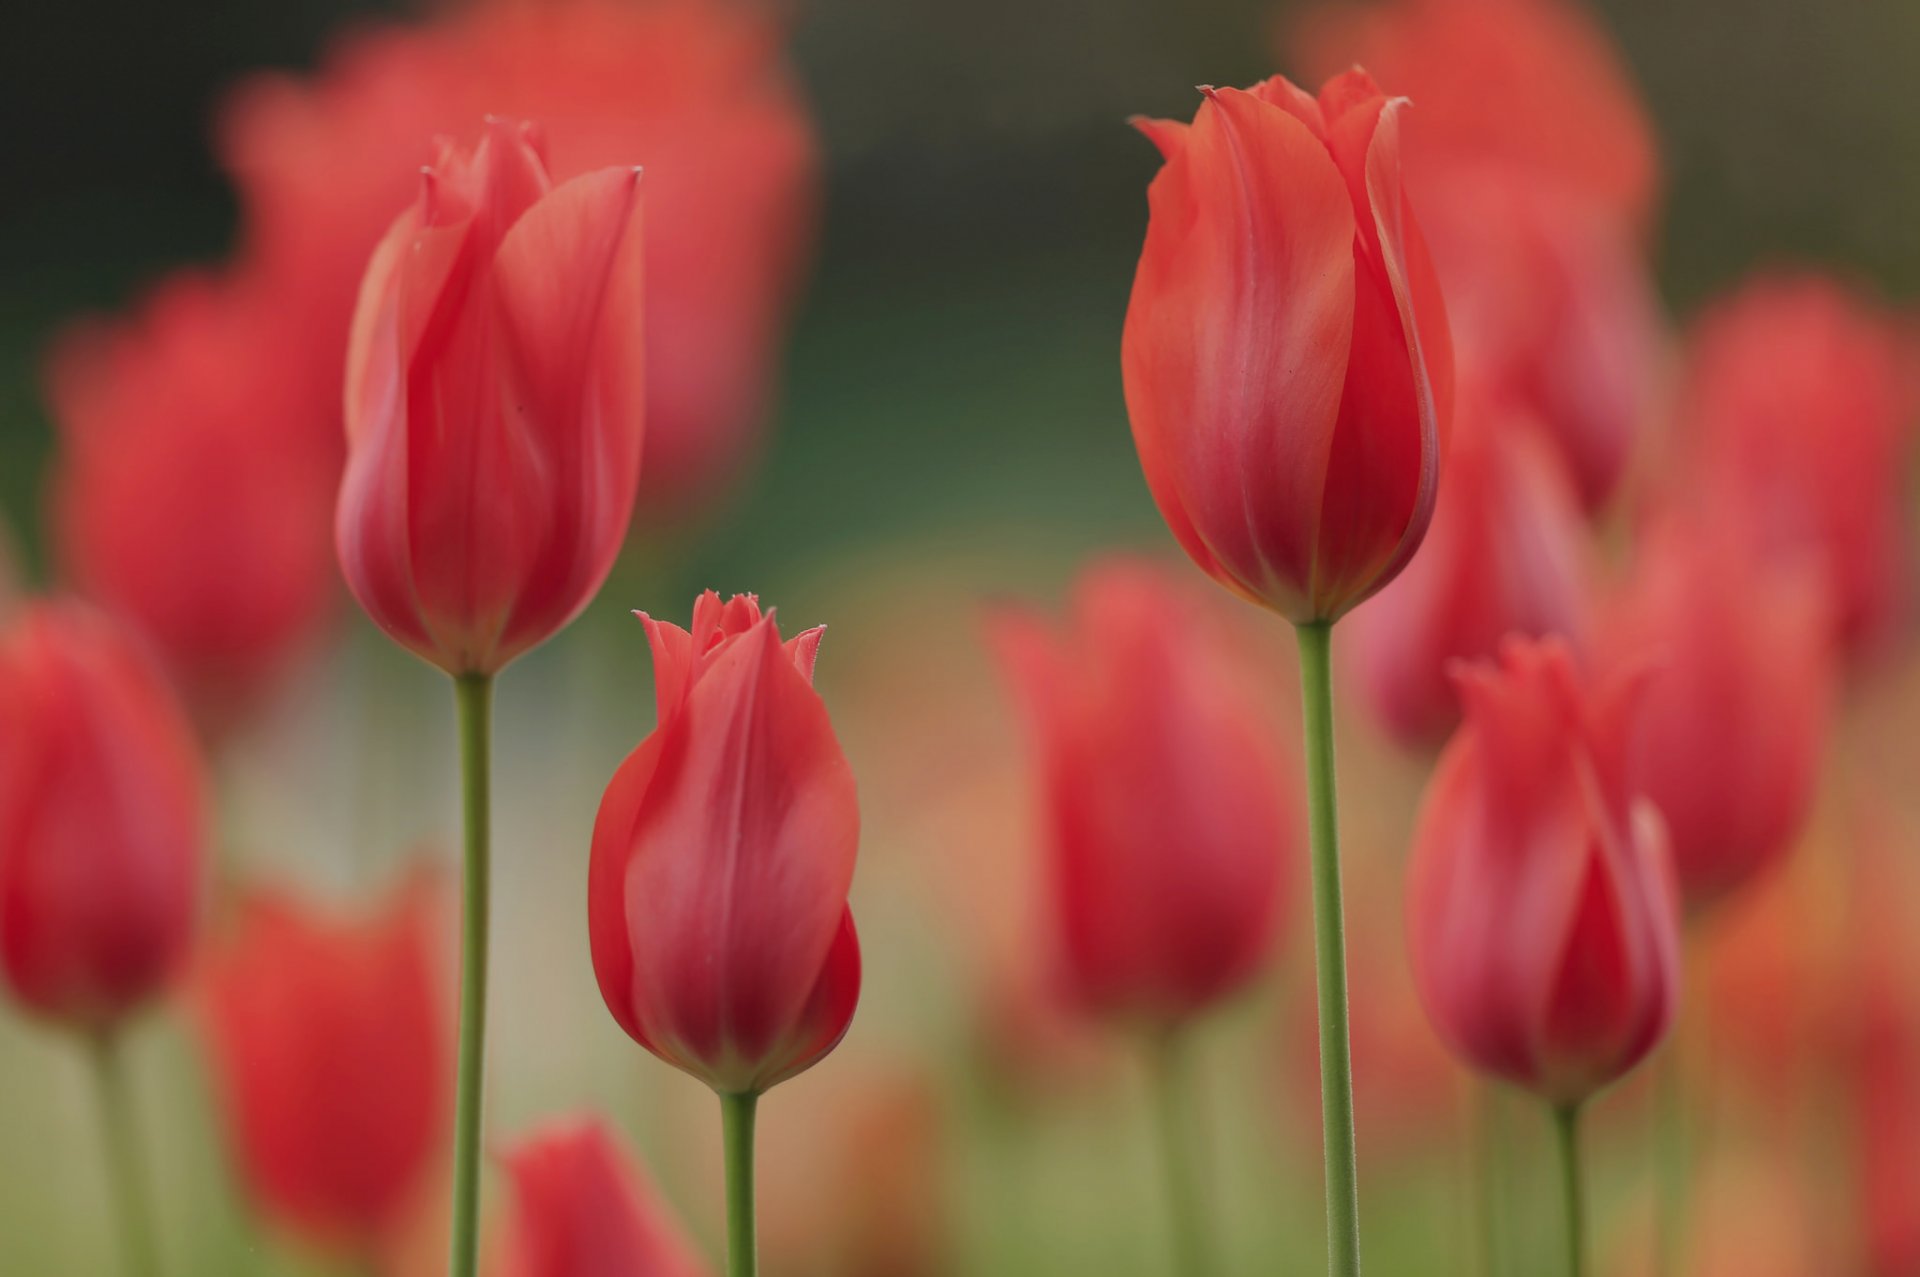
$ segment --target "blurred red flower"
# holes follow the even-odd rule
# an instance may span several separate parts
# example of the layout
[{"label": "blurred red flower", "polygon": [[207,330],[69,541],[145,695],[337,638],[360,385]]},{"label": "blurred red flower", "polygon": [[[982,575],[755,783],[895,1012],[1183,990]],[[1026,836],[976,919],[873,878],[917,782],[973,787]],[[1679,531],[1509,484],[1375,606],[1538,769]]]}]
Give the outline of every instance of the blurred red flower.
[{"label": "blurred red flower", "polygon": [[499,1262],[490,1268],[493,1277],[704,1277],[712,1271],[639,1164],[623,1149],[603,1120],[591,1118],[550,1124],[518,1140],[499,1155],[512,1180],[513,1201]]},{"label": "blurred red flower", "polygon": [[203,728],[216,733],[244,722],[314,643],[330,612],[336,590],[328,522],[335,495],[335,442],[320,443],[316,422],[331,426],[337,394],[319,397],[299,367],[297,320],[252,276],[181,273],[167,279],[129,319],[78,323],[58,340],[47,366],[47,390],[59,430],[49,493],[50,537],[58,564],[78,589],[143,630],[156,646]]},{"label": "blurred red flower", "polygon": [[838,1044],[850,1024],[860,990],[860,952],[847,899],[855,864],[860,822],[854,779],[811,678],[822,630],[809,630],[783,645],[773,616],[745,594],[725,602],[709,591],[696,602],[690,631],[641,615],[653,650],[659,725],[626,759],[606,789],[593,832],[588,901],[592,956],[602,995],[619,1025],[642,1046],[725,1094],[758,1094],[817,1063]]},{"label": "blurred red flower", "polygon": [[781,24],[758,6],[713,0],[474,0],[443,7],[422,24],[363,27],[338,43],[316,76],[261,75],[240,87],[224,110],[220,152],[242,191],[245,259],[271,277],[306,326],[301,350],[327,380],[337,379],[347,342],[354,284],[395,212],[418,187],[420,166],[433,162],[435,135],[464,136],[486,113],[541,121],[556,181],[608,166],[642,165],[646,171],[647,461],[641,504],[654,516],[685,513],[739,468],[765,415],[785,322],[815,234],[819,158],[810,119],[783,61]]},{"label": "blurred red flower", "polygon": [[471,152],[448,145],[424,176],[424,192],[381,242],[367,271],[347,363],[346,403],[349,456],[338,507],[337,544],[346,581],[372,619],[396,641],[451,674],[492,673],[552,635],[586,606],[611,568],[627,529],[638,471],[643,427],[638,173],[631,169],[601,169],[552,188],[531,125],[494,120]]},{"label": "blurred red flower", "polygon": [[1259,974],[1269,960],[1298,849],[1300,823],[1285,756],[1190,596],[1158,567],[1115,558],[1087,570],[1075,588],[1070,621],[1059,632],[1024,612],[1003,611],[993,634],[1032,734],[1049,885],[1049,918],[1068,991],[1086,1012],[1145,1027],[1168,1028],[1208,1009]]},{"label": "blurred red flower", "polygon": [[1440,760],[1419,816],[1408,888],[1410,951],[1421,998],[1442,1039],[1468,1064],[1562,1104],[1577,1103],[1622,1076],[1649,1053],[1671,1027],[1679,992],[1679,920],[1677,891],[1658,815],[1637,791],[1630,759],[1639,680],[1619,678],[1595,689],[1584,685],[1564,642],[1508,640],[1497,664],[1466,667],[1459,675],[1466,720]]},{"label": "blurred red flower", "polygon": [[108,617],[74,602],[40,602],[27,605],[0,630],[0,972],[19,1003],[35,1013],[86,1031],[105,1029],[159,994],[187,955],[199,914],[208,823],[202,767],[190,727],[171,690],[143,646]]},{"label": "blurred red flower", "polygon": [[1126,398],[1141,464],[1160,511],[1188,555],[1223,586],[1298,623],[1336,619],[1394,578],[1416,551],[1429,524],[1452,404],[1452,360],[1440,292],[1401,183],[1400,108],[1361,70],[1330,79],[1316,100],[1279,76],[1247,90],[1208,90],[1191,126],[1163,119],[1137,122],[1167,160],[1149,188],[1150,220],[1127,314],[1122,353]]},{"label": "blurred red flower", "polygon": [[369,1262],[392,1244],[431,1183],[448,1114],[450,1067],[444,991],[435,955],[439,936],[436,894],[429,880],[416,875],[365,916],[335,917],[288,894],[257,890],[241,900],[230,928],[204,958],[199,1000],[206,1045],[234,1159],[247,1192],[268,1216],[310,1245]]}]

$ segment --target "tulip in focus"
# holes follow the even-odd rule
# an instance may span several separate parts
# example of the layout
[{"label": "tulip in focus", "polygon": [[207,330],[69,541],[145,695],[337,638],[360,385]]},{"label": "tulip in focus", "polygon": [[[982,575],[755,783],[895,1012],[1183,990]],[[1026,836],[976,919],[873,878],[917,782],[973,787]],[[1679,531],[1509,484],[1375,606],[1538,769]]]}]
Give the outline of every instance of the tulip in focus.
[{"label": "tulip in focus", "polygon": [[1376,715],[1399,742],[1410,747],[1438,744],[1459,723],[1459,702],[1449,670],[1454,661],[1491,659],[1503,637],[1560,635],[1577,649],[1585,643],[1595,557],[1579,500],[1555,450],[1525,414],[1477,396],[1463,415],[1448,457],[1448,473],[1423,550],[1403,574],[1341,630],[1361,688]]},{"label": "tulip in focus", "polygon": [[514,1143],[500,1155],[513,1185],[513,1206],[500,1262],[491,1269],[493,1277],[704,1277],[711,1272],[643,1169],[621,1146],[604,1121],[587,1119],[550,1124]]},{"label": "tulip in focus", "polygon": [[1825,594],[1807,573],[1760,560],[1733,529],[1671,518],[1646,537],[1625,595],[1615,604],[1606,640],[1614,661],[1638,663],[1651,670],[1639,709],[1643,791],[1663,816],[1685,906],[1700,911],[1748,883],[1787,854],[1814,799],[1834,695],[1835,659]]},{"label": "tulip in focus", "polygon": [[1152,1030],[1171,1029],[1215,1007],[1266,969],[1299,847],[1298,813],[1288,785],[1289,767],[1270,724],[1254,711],[1219,636],[1207,628],[1196,600],[1155,566],[1116,558],[1088,569],[1075,588],[1070,621],[1057,630],[1038,618],[1009,610],[996,618],[994,636],[1033,736],[1055,950],[1070,995],[1089,1014]]},{"label": "tulip in focus", "polygon": [[1452,363],[1445,313],[1425,245],[1403,192],[1400,99],[1390,99],[1357,69],[1328,81],[1316,100],[1280,76],[1249,89],[1209,89],[1191,125],[1163,119],[1138,122],[1166,159],[1149,190],[1150,219],[1126,320],[1121,360],[1134,438],[1153,497],[1184,550],[1223,586],[1300,624],[1336,620],[1398,575],[1419,547],[1431,517],[1451,411]]},{"label": "tulip in focus", "polygon": [[643,383],[640,332],[639,173],[632,169],[602,169],[553,188],[531,126],[495,120],[472,151],[447,145],[423,179],[421,196],[381,241],[366,272],[349,351],[345,389],[349,456],[338,508],[337,547],[347,582],[372,619],[399,643],[453,675],[490,674],[555,633],[585,607],[611,567],[627,528],[640,458]]},{"label": "tulip in focus", "polygon": [[0,629],[0,974],[18,1002],[33,1014],[102,1037],[162,993],[188,954],[200,910],[208,822],[202,766],[186,716],[144,646],[107,616],[75,602],[37,602],[26,605]]},{"label": "tulip in focus", "polygon": [[448,1049],[444,989],[434,956],[440,939],[434,894],[425,879],[414,879],[365,916],[333,916],[286,894],[256,892],[242,899],[231,929],[207,957],[199,994],[205,1041],[239,1178],[260,1210],[307,1245],[370,1264],[394,1242],[432,1184],[448,1116]]},{"label": "tulip in focus", "polygon": [[1576,1105],[1629,1071],[1662,1039],[1672,1023],[1678,995],[1679,919],[1675,884],[1659,816],[1637,789],[1630,748],[1641,691],[1638,680],[1623,678],[1593,689],[1585,685],[1564,642],[1508,641],[1497,664],[1465,667],[1459,676],[1466,720],[1440,759],[1420,813],[1407,892],[1411,959],[1423,1003],[1440,1036],[1468,1064],[1563,1106]]},{"label": "tulip in focus", "polygon": [[331,611],[336,589],[328,525],[335,494],[335,442],[319,443],[313,419],[336,424],[330,403],[308,381],[287,348],[298,322],[255,277],[172,276],[129,321],[81,323],[61,338],[48,364],[48,393],[60,431],[49,496],[50,538],[62,571],[80,591],[143,631],[156,646],[203,729],[216,733],[246,722],[313,646]]},{"label": "tulip in focus", "polygon": [[859,814],[853,776],[811,679],[822,630],[809,630],[783,644],[773,615],[746,594],[725,601],[710,591],[696,602],[690,631],[641,615],[654,656],[658,725],[624,762],[607,788],[593,832],[588,903],[593,963],[606,1004],[621,1027],[645,1048],[725,1095],[756,1095],[808,1068],[836,1047],[851,1022],[860,987],[860,952],[847,900],[858,845]]}]

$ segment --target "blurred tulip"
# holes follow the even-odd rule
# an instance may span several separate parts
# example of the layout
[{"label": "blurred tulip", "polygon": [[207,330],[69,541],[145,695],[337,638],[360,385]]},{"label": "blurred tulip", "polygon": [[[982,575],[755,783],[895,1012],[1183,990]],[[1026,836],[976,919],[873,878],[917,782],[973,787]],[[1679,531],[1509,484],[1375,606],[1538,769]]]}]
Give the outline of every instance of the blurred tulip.
[{"label": "blurred tulip", "polygon": [[1564,642],[1550,639],[1504,643],[1498,664],[1463,668],[1459,676],[1466,721],[1439,761],[1419,818],[1408,890],[1410,951],[1422,1002],[1443,1039],[1465,1062],[1561,1105],[1574,1105],[1631,1070],[1668,1032],[1678,999],[1679,939],[1676,889],[1658,814],[1637,792],[1629,760],[1639,680],[1619,679],[1593,690],[1583,684]]},{"label": "blurred tulip", "polygon": [[1300,837],[1284,756],[1233,674],[1218,640],[1206,631],[1193,599],[1156,567],[1116,558],[1089,569],[1075,587],[1071,620],[1059,633],[1023,612],[999,615],[993,633],[1033,735],[1050,887],[1051,925],[1068,990],[1088,1013],[1151,1028],[1169,1028],[1213,1007],[1264,969],[1271,951]]},{"label": "blurred tulip", "polygon": [[415,877],[365,917],[332,917],[288,895],[259,891],[242,900],[231,928],[205,960],[200,993],[203,1029],[233,1157],[248,1193],[263,1212],[309,1245],[369,1262],[391,1243],[431,1182],[448,1113],[448,1057],[443,990],[434,956],[438,940],[434,893],[425,879]]},{"label": "blurred tulip", "polygon": [[546,1125],[499,1155],[513,1182],[514,1202],[501,1262],[492,1269],[494,1277],[706,1277],[711,1271],[638,1163],[624,1151],[604,1122],[592,1118]]},{"label": "blurred tulip", "polygon": [[109,618],[77,603],[27,604],[0,632],[0,972],[19,1003],[38,1015],[90,1032],[102,1032],[161,993],[188,953],[199,915],[208,824],[201,764],[186,717],[146,651]]},{"label": "blurred tulip", "polygon": [[1388,3],[1323,5],[1297,24],[1290,42],[1317,73],[1363,63],[1416,104],[1408,116],[1407,177],[1445,291],[1459,365],[1510,393],[1542,422],[1562,451],[1586,509],[1602,507],[1618,486],[1656,393],[1664,326],[1640,246],[1659,195],[1659,162],[1651,122],[1610,41],[1578,5],[1559,0],[1392,0]]},{"label": "blurred tulip", "polygon": [[623,1029],[648,1050],[726,1095],[756,1095],[814,1065],[837,1045],[850,1024],[860,988],[860,952],[847,900],[858,845],[859,815],[854,779],[811,678],[822,630],[809,630],[783,645],[773,616],[747,594],[725,602],[709,591],[696,602],[690,632],[642,615],[654,659],[659,726],[625,760],[608,787],[595,824],[589,873],[589,925],[594,966],[606,1004]]},{"label": "blurred tulip", "polygon": [[348,359],[346,401],[349,458],[338,507],[337,543],[346,581],[374,621],[399,643],[451,674],[491,673],[554,634],[586,606],[610,569],[626,530],[638,473],[642,428],[638,171],[605,168],[552,189],[531,126],[495,120],[473,151],[444,147],[416,204],[395,223],[368,266]]},{"label": "blurred tulip", "polygon": [[1394,578],[1417,550],[1430,520],[1452,404],[1452,359],[1440,291],[1402,187],[1400,99],[1389,99],[1357,69],[1327,82],[1317,101],[1280,76],[1247,90],[1208,90],[1193,122],[1138,121],[1167,161],[1149,189],[1150,221],[1127,315],[1122,354],[1126,397],[1142,465],[1158,506],[1185,551],[1222,585],[1299,623],[1335,620]]},{"label": "blurred tulip", "polygon": [[1884,638],[1909,604],[1906,508],[1916,409],[1916,377],[1911,341],[1893,318],[1826,278],[1810,275],[1757,278],[1701,315],[1691,338],[1679,420],[1687,433],[1674,486],[1688,504],[1718,521],[1748,526],[1764,551],[1787,560],[1810,558],[1832,590],[1838,634],[1854,654]]},{"label": "blurred tulip", "polygon": [[1560,460],[1530,420],[1490,401],[1462,399],[1475,415],[1463,419],[1448,455],[1448,477],[1423,549],[1406,571],[1365,611],[1341,628],[1360,684],[1375,713],[1399,742],[1413,748],[1438,742],[1459,722],[1459,703],[1449,670],[1453,661],[1491,658],[1509,632],[1535,638],[1557,633],[1580,647],[1586,634],[1594,555],[1582,512]]},{"label": "blurred tulip", "polygon": [[334,420],[324,401],[312,397],[284,347],[296,322],[255,279],[183,273],[167,279],[130,320],[81,322],[61,338],[48,362],[48,394],[60,428],[49,497],[51,541],[60,566],[76,587],[150,636],[204,729],[218,732],[243,722],[313,645],[331,610],[336,586],[327,523],[334,498],[333,453],[316,442],[312,419]]},{"label": "blurred tulip", "polygon": [[1803,824],[1815,795],[1833,698],[1834,654],[1823,592],[1810,576],[1761,562],[1734,530],[1693,520],[1670,519],[1649,533],[1636,556],[1633,579],[1612,610],[1606,638],[1611,660],[1650,668],[1639,716],[1644,793],[1660,810],[1667,829],[1684,905],[1700,911],[1743,886],[1786,854]]},{"label": "blurred tulip", "polygon": [[270,274],[308,321],[299,352],[337,379],[353,303],[352,283],[397,209],[413,192],[437,134],[463,135],[486,112],[542,122],[556,180],[612,165],[643,165],[647,174],[647,461],[640,502],[650,518],[684,515],[726,482],[745,460],[767,410],[785,324],[814,239],[820,163],[810,118],[784,62],[782,24],[758,6],[710,0],[477,0],[439,8],[425,23],[364,26],[335,46],[316,76],[258,75],[233,96],[224,112],[221,151],[241,190],[248,258]]}]

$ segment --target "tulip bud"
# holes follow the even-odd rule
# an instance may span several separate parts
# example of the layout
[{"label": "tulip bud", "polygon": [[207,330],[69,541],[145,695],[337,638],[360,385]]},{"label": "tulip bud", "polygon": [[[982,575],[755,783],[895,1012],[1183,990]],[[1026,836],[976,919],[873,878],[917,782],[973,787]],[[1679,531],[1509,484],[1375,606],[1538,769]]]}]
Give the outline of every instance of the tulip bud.
[{"label": "tulip bud", "polygon": [[394,224],[367,267],[347,358],[346,416],[349,456],[337,514],[337,548],[348,584],[372,619],[396,641],[452,674],[492,673],[559,630],[586,606],[610,569],[626,531],[637,478],[643,424],[638,170],[605,168],[552,189],[531,126],[495,120],[471,152],[447,146],[425,176],[420,200]]},{"label": "tulip bud", "polygon": [[704,1277],[711,1272],[641,1166],[625,1152],[604,1122],[592,1118],[548,1125],[505,1150],[499,1157],[512,1179],[514,1194],[510,1226],[496,1277]]},{"label": "tulip bud", "polygon": [[1444,310],[1427,252],[1402,191],[1399,100],[1389,100],[1357,69],[1327,82],[1316,100],[1279,76],[1248,90],[1209,90],[1190,126],[1163,119],[1138,123],[1167,160],[1149,190],[1150,220],[1125,325],[1122,360],[1128,409],[1145,476],[1163,515],[1185,551],[1222,585],[1299,623],[1337,619],[1392,579],[1410,560],[1428,528],[1451,411],[1452,364]]},{"label": "tulip bud", "polygon": [[79,1029],[103,1030],[159,994],[189,951],[199,910],[207,821],[202,770],[190,726],[164,680],[139,645],[106,617],[76,603],[28,604],[0,632],[0,974],[26,1009]]},{"label": "tulip bud", "polygon": [[1564,1105],[1578,1102],[1630,1071],[1669,1030],[1678,996],[1679,938],[1676,890],[1658,815],[1633,787],[1628,758],[1638,684],[1622,679],[1593,691],[1583,685],[1564,642],[1550,640],[1504,644],[1498,665],[1464,666],[1459,677],[1466,719],[1439,762],[1419,816],[1409,882],[1410,955],[1422,1000],[1443,1041],[1468,1064]]},{"label": "tulip bud", "polygon": [[1448,457],[1448,478],[1420,556],[1367,610],[1342,627],[1360,684],[1375,713],[1401,743],[1416,747],[1440,741],[1459,721],[1459,703],[1449,670],[1454,661],[1490,659],[1508,633],[1539,637],[1558,633],[1577,646],[1585,634],[1594,556],[1582,511],[1561,462],[1529,418],[1483,402],[1471,427],[1458,431]]},{"label": "tulip bud", "polygon": [[1199,621],[1194,602],[1155,567],[1117,560],[1089,570],[1076,589],[1071,623],[1062,634],[1023,614],[1002,614],[994,634],[1035,738],[1057,953],[1070,994],[1089,1013],[1158,1028],[1171,1026],[1208,1009],[1260,972],[1270,954],[1298,842],[1299,818],[1289,795],[1287,768],[1270,726],[1254,711],[1221,646]]},{"label": "tulip bud", "polygon": [[438,937],[433,894],[423,878],[405,883],[375,914],[362,918],[332,918],[289,896],[259,892],[242,901],[233,928],[206,960],[200,999],[205,1039],[234,1159],[246,1189],[266,1214],[310,1245],[365,1260],[392,1243],[430,1183],[446,1122],[449,1066],[443,992],[434,957]]},{"label": "tulip bud", "polygon": [[1651,670],[1640,711],[1644,791],[1664,817],[1684,902],[1691,909],[1702,909],[1752,880],[1786,853],[1804,821],[1815,794],[1834,690],[1835,657],[1825,596],[1811,574],[1761,562],[1734,532],[1722,526],[1669,522],[1646,539],[1627,593],[1617,603],[1606,640],[1614,659],[1642,663]]},{"label": "tulip bud", "polygon": [[725,602],[709,591],[696,602],[690,631],[641,615],[654,655],[658,725],[621,766],[605,792],[592,837],[588,911],[593,961],[603,997],[620,1026],[646,1049],[725,1094],[758,1094],[814,1065],[837,1045],[850,1024],[860,987],[860,951],[847,901],[858,843],[859,815],[854,779],[811,678],[822,630],[809,630],[783,645],[773,616],[747,594]]}]

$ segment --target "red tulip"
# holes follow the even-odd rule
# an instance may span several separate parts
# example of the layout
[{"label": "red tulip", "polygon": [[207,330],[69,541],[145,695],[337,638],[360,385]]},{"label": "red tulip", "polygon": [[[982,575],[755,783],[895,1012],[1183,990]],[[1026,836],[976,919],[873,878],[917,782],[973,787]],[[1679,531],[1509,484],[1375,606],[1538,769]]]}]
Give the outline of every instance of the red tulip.
[{"label": "red tulip", "polygon": [[336,381],[353,305],[352,284],[395,212],[414,191],[436,134],[464,135],[486,112],[541,121],[557,181],[611,165],[643,165],[647,175],[647,459],[640,500],[650,516],[685,512],[725,482],[743,462],[765,417],[786,320],[814,238],[820,160],[811,121],[784,59],[782,26],[759,6],[707,0],[631,3],[626,0],[479,0],[435,9],[428,21],[364,26],[335,46],[315,76],[257,76],[227,103],[220,149],[241,190],[247,258],[271,275],[308,322],[298,351]]},{"label": "red tulip", "polygon": [[1856,653],[1884,636],[1907,606],[1909,559],[1906,543],[1907,463],[1912,453],[1917,384],[1911,342],[1893,318],[1825,278],[1804,276],[1757,279],[1701,316],[1691,340],[1680,418],[1688,434],[1677,490],[1717,521],[1747,525],[1765,553],[1785,560],[1809,558],[1834,590],[1835,619],[1841,639]]},{"label": "red tulip", "polygon": [[144,650],[105,616],[73,603],[32,603],[0,630],[0,972],[19,1001],[31,1012],[86,1030],[102,1030],[159,995],[188,953],[199,910],[207,818],[201,765],[185,715]]},{"label": "red tulip", "polygon": [[850,1023],[860,986],[860,950],[847,901],[858,843],[859,815],[854,780],[811,677],[822,630],[809,630],[783,645],[773,615],[746,594],[724,603],[710,591],[697,600],[690,632],[642,615],[654,656],[659,725],[622,764],[606,791],[594,829],[589,877],[589,925],[594,966],[605,1001],[622,1028],[648,1050],[726,1094],[758,1094],[816,1064],[839,1043]]},{"label": "red tulip", "polygon": [[1394,578],[1417,550],[1431,516],[1452,398],[1452,364],[1444,311],[1427,253],[1402,190],[1399,99],[1388,99],[1358,70],[1328,81],[1317,101],[1278,76],[1249,90],[1209,90],[1191,126],[1172,121],[1140,121],[1167,161],[1149,189],[1150,220],[1126,321],[1122,357],[1127,402],[1142,465],[1156,501],[1183,549],[1220,584],[1299,623],[1336,619]]},{"label": "red tulip", "polygon": [[337,548],[348,583],[373,620],[395,640],[452,674],[491,673],[556,632],[585,607],[610,569],[626,531],[638,472],[642,426],[638,172],[631,169],[602,169],[552,189],[531,126],[495,121],[472,152],[447,147],[426,175],[421,200],[395,223],[368,266],[348,359],[346,408],[350,454],[338,508]]},{"label": "red tulip", "polygon": [[434,956],[438,940],[434,896],[425,879],[413,879],[365,917],[332,917],[290,896],[261,892],[243,900],[231,931],[206,959],[201,990],[202,1021],[232,1151],[246,1188],[263,1211],[309,1244],[367,1260],[391,1242],[430,1183],[446,1119],[448,1062],[443,990]]},{"label": "red tulip", "polygon": [[1656,529],[1639,551],[1634,579],[1616,607],[1607,642],[1616,657],[1652,668],[1640,709],[1644,791],[1664,816],[1684,902],[1691,909],[1703,908],[1742,886],[1783,857],[1803,823],[1815,794],[1833,694],[1834,656],[1824,595],[1812,578],[1763,563],[1727,527],[1675,522]]},{"label": "red tulip", "polygon": [[1201,625],[1193,601],[1152,566],[1112,560],[1087,572],[1076,589],[1071,624],[1058,635],[1036,619],[1012,613],[1001,616],[995,635],[1036,740],[1054,930],[1067,985],[1084,1010],[1100,1015],[1164,1028],[1205,1010],[1259,974],[1270,954],[1298,838],[1298,821],[1287,795],[1288,770],[1268,724],[1249,708],[1245,684],[1232,677],[1218,640]]},{"label": "red tulip", "polygon": [[603,1121],[587,1119],[553,1124],[527,1136],[500,1155],[515,1189],[512,1220],[497,1277],[703,1277],[711,1271],[638,1163],[626,1153]]},{"label": "red tulip", "polygon": [[153,641],[204,727],[215,731],[235,725],[260,703],[312,645],[332,607],[335,585],[328,521],[336,489],[332,447],[318,445],[312,419],[336,420],[287,351],[299,321],[252,277],[180,274],[165,282],[132,319],[81,324],[61,339],[48,366],[48,390],[60,431],[49,500],[52,545],[66,574],[81,591],[143,630]]},{"label": "red tulip", "polygon": [[1448,457],[1448,479],[1420,556],[1367,610],[1342,627],[1363,691],[1378,716],[1400,742],[1414,747],[1440,741],[1459,722],[1459,702],[1448,670],[1454,661],[1491,658],[1509,632],[1537,638],[1556,633],[1578,646],[1586,631],[1593,553],[1580,505],[1558,457],[1529,418],[1488,400],[1475,400],[1472,423],[1457,432]]},{"label": "red tulip", "polygon": [[1575,1103],[1625,1074],[1657,1044],[1672,1022],[1678,995],[1679,943],[1676,889],[1657,812],[1636,794],[1629,771],[1629,738],[1638,690],[1635,680],[1619,680],[1593,691],[1583,685],[1562,641],[1504,644],[1498,665],[1465,667],[1459,676],[1466,721],[1441,758],[1419,816],[1409,887],[1410,952],[1421,999],[1442,1038],[1466,1063],[1562,1104]]}]

